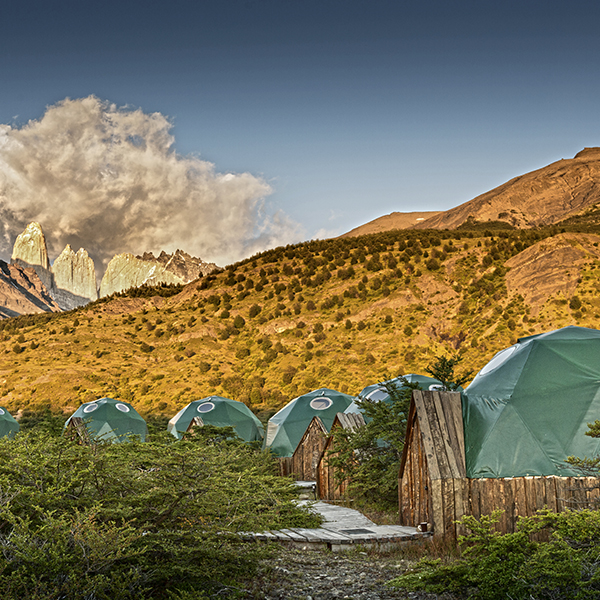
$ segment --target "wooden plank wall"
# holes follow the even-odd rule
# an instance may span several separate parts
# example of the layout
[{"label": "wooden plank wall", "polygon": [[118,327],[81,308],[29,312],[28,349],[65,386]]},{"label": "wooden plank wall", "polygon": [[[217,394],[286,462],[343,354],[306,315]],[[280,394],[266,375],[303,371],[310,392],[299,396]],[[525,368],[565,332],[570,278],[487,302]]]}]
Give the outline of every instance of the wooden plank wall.
[{"label": "wooden plank wall", "polygon": [[316,481],[318,465],[327,441],[327,430],[322,421],[318,416],[314,416],[292,456],[291,465],[291,472],[299,481]]},{"label": "wooden plank wall", "polygon": [[[328,457],[335,456],[335,449],[332,437],[329,437],[323,450],[317,469],[316,477],[317,485],[317,491],[319,499],[330,502],[338,502],[345,499],[348,484],[347,480],[339,481],[335,476],[334,469],[328,464]],[[335,418],[331,428],[332,433],[336,429],[340,427],[347,430],[352,431],[359,427],[364,426],[365,422],[362,414],[352,413],[347,414],[343,413],[338,413]]]},{"label": "wooden plank wall", "polygon": [[284,477],[292,474],[292,457],[282,457],[277,460],[279,471],[279,475]]},{"label": "wooden plank wall", "polygon": [[80,417],[71,417],[65,433],[67,437],[81,445],[86,445],[90,444],[90,438],[89,433],[85,425],[84,420]]},{"label": "wooden plank wall", "polygon": [[469,513],[477,518],[489,514],[498,509],[505,510],[495,529],[503,533],[514,533],[519,516],[532,516],[539,510],[546,508],[557,513],[567,509],[597,508],[600,501],[600,491],[597,478],[589,477],[572,477],[540,476],[532,477],[468,479],[469,499]]},{"label": "wooden plank wall", "polygon": [[459,393],[415,390],[412,395],[405,446],[400,469],[399,494],[401,524],[414,526],[424,522],[428,522],[436,534],[446,537],[455,537],[459,533],[454,522],[468,512],[468,492],[464,454],[464,441],[461,397]]},{"label": "wooden plank wall", "polygon": [[431,504],[430,483],[428,476],[427,460],[424,452],[419,425],[414,405],[412,403],[408,420],[406,444],[408,451],[404,453],[402,466],[403,474],[399,482],[399,500],[400,522],[414,526],[423,522],[431,522],[432,508]]}]

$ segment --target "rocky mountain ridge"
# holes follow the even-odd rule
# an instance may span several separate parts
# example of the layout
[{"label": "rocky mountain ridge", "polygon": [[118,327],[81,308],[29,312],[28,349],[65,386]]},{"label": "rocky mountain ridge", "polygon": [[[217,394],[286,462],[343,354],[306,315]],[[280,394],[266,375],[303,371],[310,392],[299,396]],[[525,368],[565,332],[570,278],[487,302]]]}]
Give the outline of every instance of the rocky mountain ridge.
[{"label": "rocky mountain ridge", "polygon": [[[178,249],[174,254],[168,254],[163,251],[156,259],[151,252],[135,258],[132,254],[120,254],[111,259],[98,289],[94,262],[85,249],[81,248],[75,253],[69,243],[51,266],[49,258],[46,241],[41,225],[33,221],[16,239],[11,258],[12,264],[26,270],[33,269],[47,294],[61,310],[69,310],[85,305],[102,297],[143,285],[176,284],[185,284],[218,268],[214,263],[207,263]],[[13,294],[6,297],[7,305],[14,302]],[[4,295],[0,292],[0,308],[4,305]],[[22,307],[30,306],[24,299]]]}]

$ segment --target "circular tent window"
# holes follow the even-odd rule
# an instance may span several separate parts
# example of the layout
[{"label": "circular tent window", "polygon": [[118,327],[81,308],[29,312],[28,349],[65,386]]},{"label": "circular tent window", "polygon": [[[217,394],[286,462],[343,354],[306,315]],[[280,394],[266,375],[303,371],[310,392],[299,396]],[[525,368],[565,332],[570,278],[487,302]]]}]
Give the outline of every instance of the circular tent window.
[{"label": "circular tent window", "polygon": [[324,396],[322,397],[314,398],[310,403],[310,407],[316,410],[324,410],[332,406],[334,402],[329,398]]},{"label": "circular tent window", "polygon": [[483,367],[479,373],[479,375],[484,375],[488,373],[502,365],[513,354],[518,347],[515,345],[499,352]]},{"label": "circular tent window", "polygon": [[126,413],[130,412],[130,408],[126,405],[122,403],[117,403],[115,406],[118,410],[124,413]]},{"label": "circular tent window", "polygon": [[91,403],[83,408],[83,412],[86,413],[90,413],[94,411],[98,408],[98,405],[94,403]]},{"label": "circular tent window", "polygon": [[0,409],[0,416],[5,414],[5,410],[1,408]]},{"label": "circular tent window", "polygon": [[429,391],[444,391],[444,386],[439,384],[433,384],[428,387]]},{"label": "circular tent window", "polygon": [[388,397],[388,393],[386,387],[379,387],[367,394],[365,398],[366,400],[379,401],[383,400]]},{"label": "circular tent window", "polygon": [[207,413],[211,411],[215,408],[215,405],[211,402],[205,402],[197,407],[197,411],[200,413]]}]

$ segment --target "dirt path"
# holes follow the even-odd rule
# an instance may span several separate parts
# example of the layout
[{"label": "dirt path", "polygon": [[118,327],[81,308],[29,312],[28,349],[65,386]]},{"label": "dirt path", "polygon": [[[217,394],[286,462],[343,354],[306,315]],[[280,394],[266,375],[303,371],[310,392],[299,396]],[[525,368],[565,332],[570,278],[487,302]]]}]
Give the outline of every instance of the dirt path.
[{"label": "dirt path", "polygon": [[334,553],[323,551],[309,551],[282,549],[276,556],[263,566],[263,571],[260,577],[249,586],[247,599],[266,600],[393,600],[398,599],[427,600],[437,598],[441,600],[442,596],[411,593],[395,590],[385,585],[387,581],[399,575],[411,564],[399,555],[379,556],[357,551]]}]

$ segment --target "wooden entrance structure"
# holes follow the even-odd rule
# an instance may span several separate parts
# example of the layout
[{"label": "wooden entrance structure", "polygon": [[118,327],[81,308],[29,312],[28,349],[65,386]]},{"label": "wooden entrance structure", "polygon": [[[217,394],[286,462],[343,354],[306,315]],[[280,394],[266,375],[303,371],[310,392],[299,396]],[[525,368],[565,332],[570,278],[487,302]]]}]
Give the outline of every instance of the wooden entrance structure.
[{"label": "wooden entrance structure", "polygon": [[572,508],[596,508],[600,502],[599,480],[589,477],[564,477],[548,476],[470,479],[466,477],[464,437],[461,396],[456,392],[423,391],[415,390],[412,394],[407,426],[406,440],[399,473],[399,507],[401,524],[415,526],[427,522],[435,536],[453,539],[464,532],[455,522],[466,514],[478,518],[499,509],[504,511],[495,529],[503,533],[514,532],[519,516],[531,516],[544,507],[557,512]]}]

